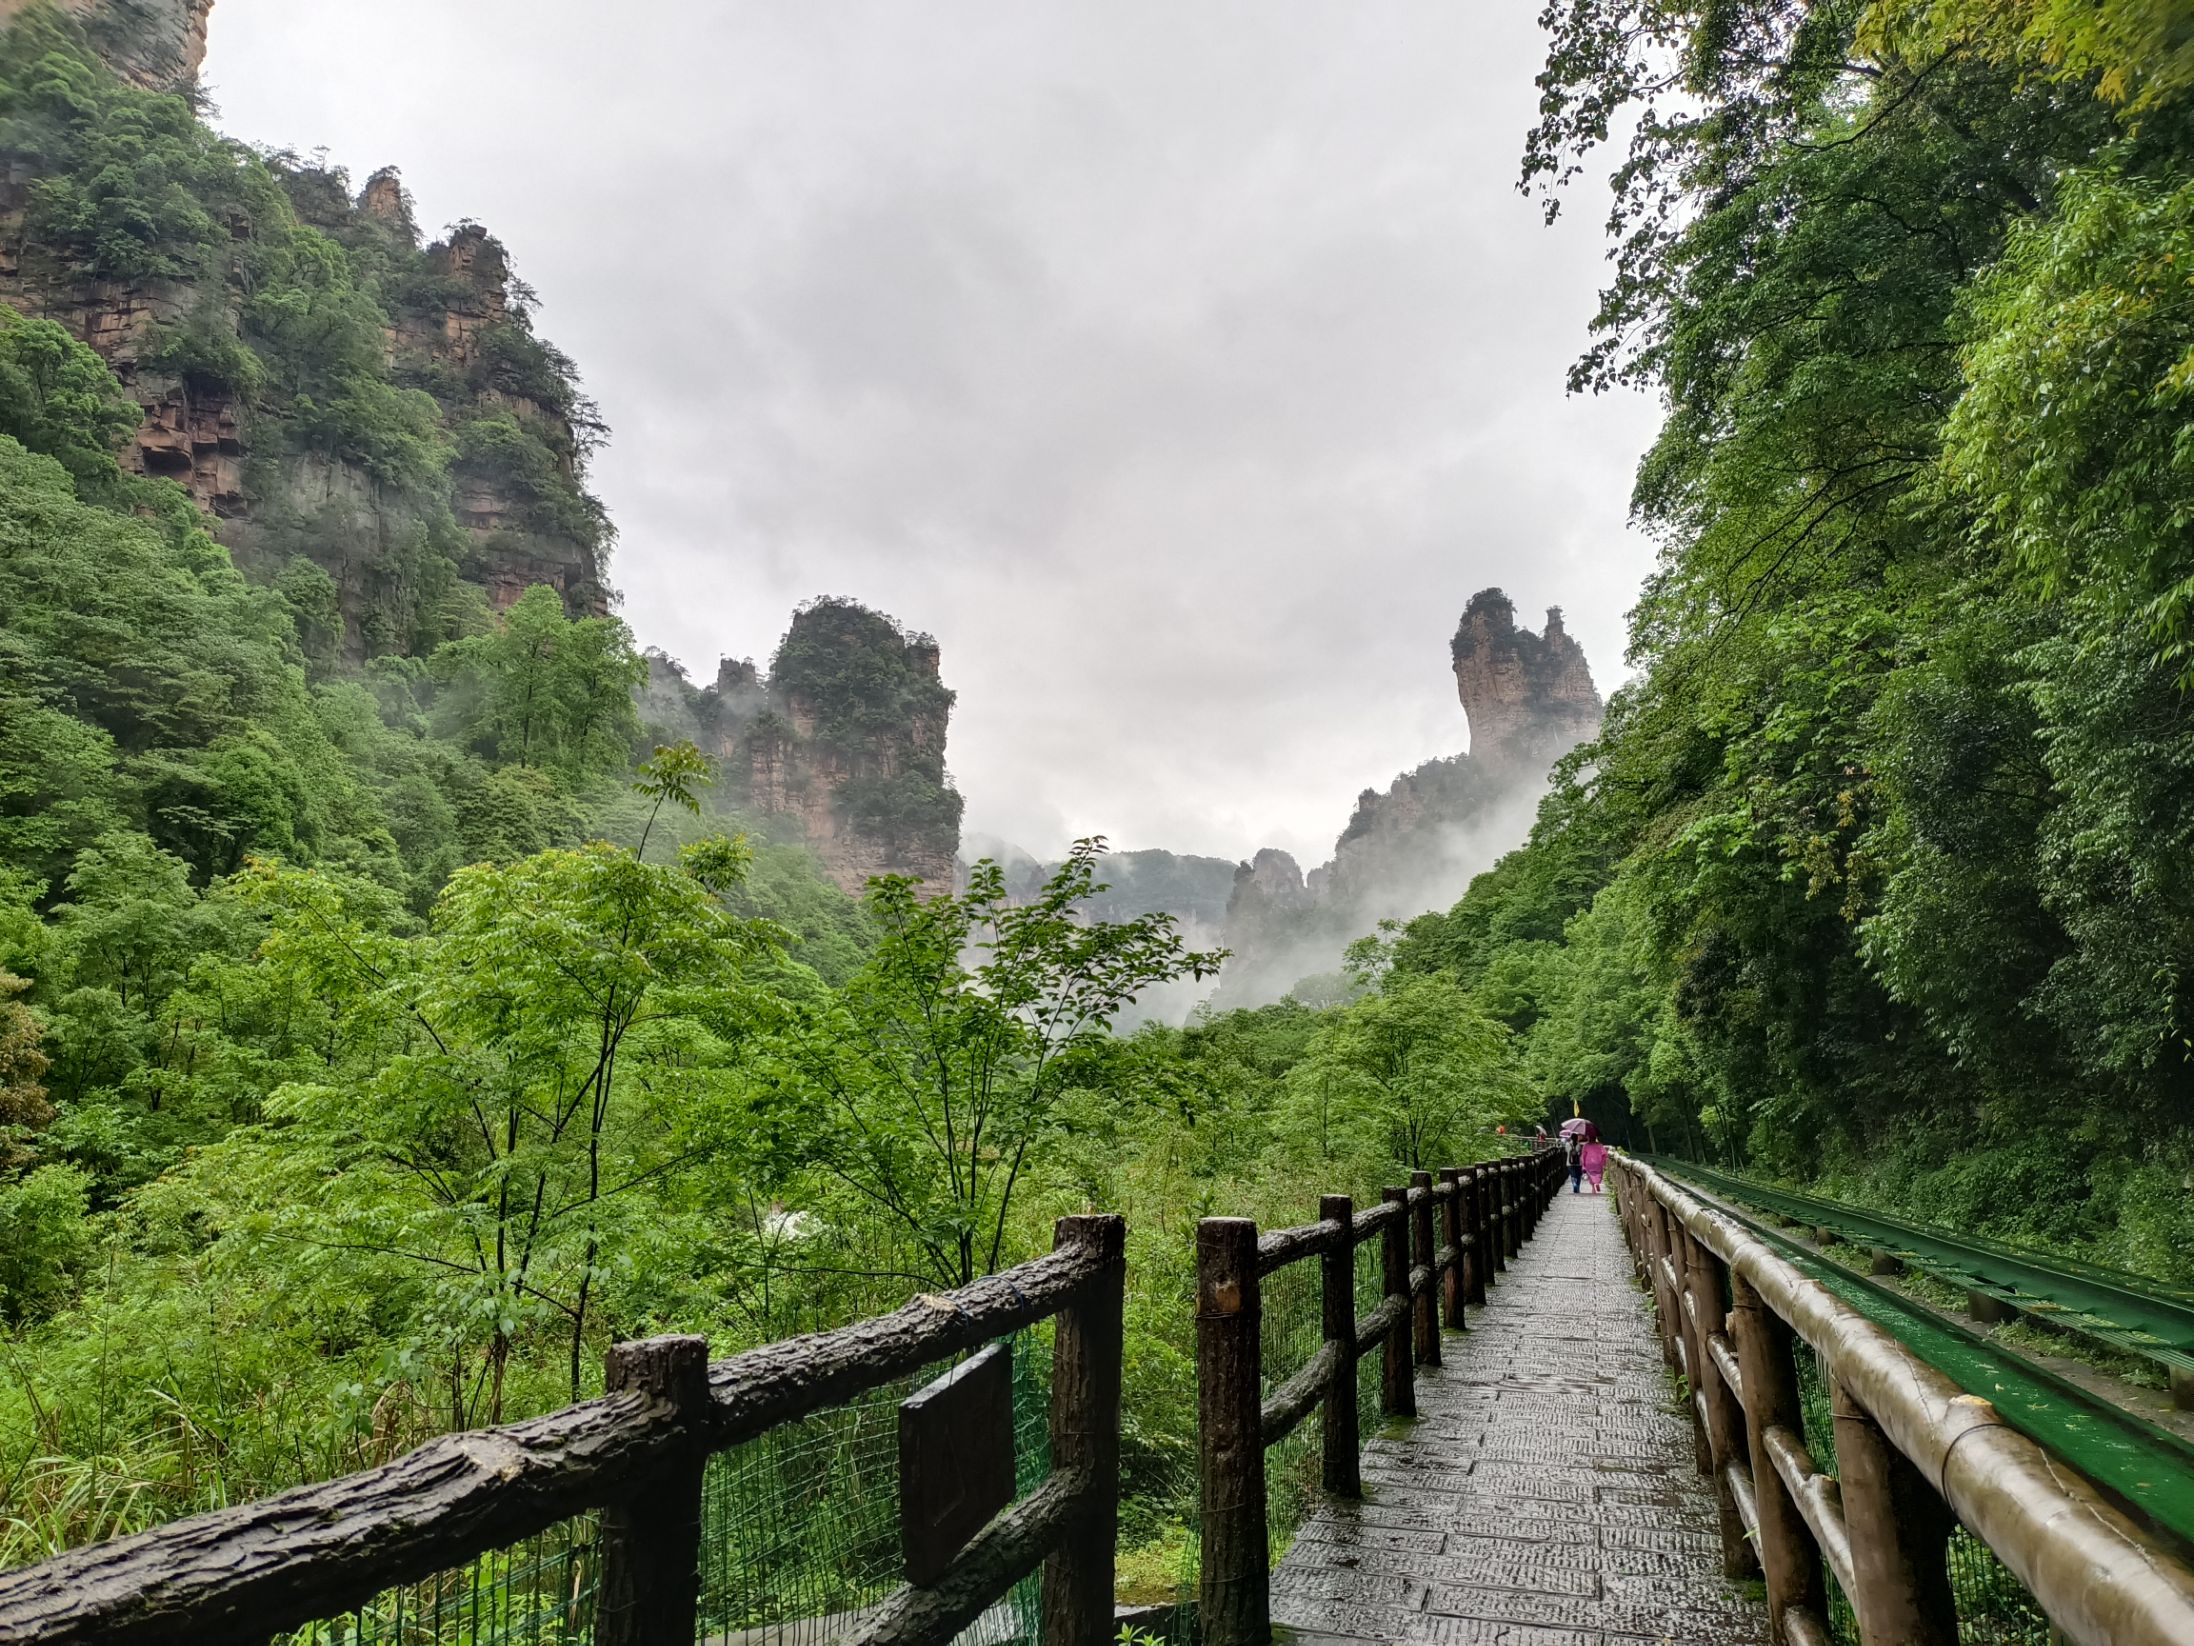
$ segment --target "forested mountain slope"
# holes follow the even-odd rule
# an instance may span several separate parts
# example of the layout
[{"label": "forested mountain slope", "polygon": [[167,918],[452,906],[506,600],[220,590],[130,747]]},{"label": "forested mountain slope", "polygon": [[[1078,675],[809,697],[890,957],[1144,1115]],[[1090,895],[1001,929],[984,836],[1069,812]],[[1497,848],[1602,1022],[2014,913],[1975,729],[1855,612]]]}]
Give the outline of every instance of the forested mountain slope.
[{"label": "forested mountain slope", "polygon": [[2194,776],[2194,468],[2186,435],[2194,370],[2194,47],[2181,7],[1895,0],[1696,5],[1593,0],[1559,9],[1526,176],[1569,210],[1558,189],[1590,149],[1636,122],[1615,183],[1616,272],[1575,386],[1647,385],[1669,409],[1636,483],[1635,514],[1664,547],[1632,622],[1637,683],[1615,697],[1602,736],[1570,761],[1526,848],[1407,935],[1401,967],[1455,972],[1524,1037],[1534,1079],[1559,1104],[1631,1110],[1636,1140],[1832,1181],[1954,1224],[2098,1246],[2123,1263],[2184,1277],[2192,1239]]},{"label": "forested mountain slope", "polygon": [[1211,974],[1159,907],[1178,866],[1136,860],[1108,892],[1091,844],[1027,883],[979,863],[952,887],[960,807],[943,765],[951,702],[935,642],[847,598],[808,603],[764,670],[734,661],[703,687],[636,647],[602,580],[607,522],[584,488],[593,417],[490,236],[468,225],[422,249],[394,175],[347,179],[221,139],[179,90],[203,0],[0,5],[0,886],[0,1565],[390,1458],[428,1435],[550,1409],[598,1385],[606,1344],[659,1329],[705,1332],[719,1352],[888,1307],[1048,1247],[1053,1216],[1093,1204],[1128,1209],[1136,1224],[1123,1539],[1174,1572],[1193,1441],[1190,1318],[1175,1306],[1201,1209],[1303,1211],[1320,1188],[1372,1189],[1401,1161],[1443,1161],[1529,1108],[1499,1029],[1444,979],[1414,979],[1339,1014],[1281,1006],[1187,1029],[1113,1035],[1140,997]]},{"label": "forested mountain slope", "polygon": [[427,1434],[551,1408],[596,1385],[605,1344],[656,1329],[705,1332],[719,1352],[899,1302],[1041,1249],[1059,1212],[1117,1208],[1131,1221],[1122,1534],[1130,1572],[1177,1576],[1192,1481],[1194,1228],[1218,1211],[1298,1222],[1322,1189],[1365,1193],[1576,1103],[1633,1139],[1810,1178],[1965,1226],[2045,1239],[2186,1279],[2194,884],[2194,456],[2194,45],[2146,3],[1583,0],[1559,9],[1527,177],[1551,187],[1612,129],[1637,132],[1616,193],[1617,271],[1578,386],[1639,382],[1668,403],[1635,503],[1664,550],[1634,618],[1631,683],[1559,773],[1530,838],[1446,912],[1350,946],[1344,1005],[1281,1004],[1113,1034],[1139,997],[1213,972],[1162,911],[1183,891],[1208,907],[1208,864],[1139,860],[1110,896],[1092,844],[1031,882],[978,862],[957,889],[886,875],[855,904],[804,846],[828,824],[834,874],[944,861],[960,817],[942,763],[950,699],[932,642],[849,600],[808,607],[773,660],[696,688],[609,615],[581,398],[478,233],[419,247],[388,177],[364,189],[219,140],[186,101],[107,70],[81,7],[0,8],[0,190],[0,565],[0,1563],[391,1457]]}]

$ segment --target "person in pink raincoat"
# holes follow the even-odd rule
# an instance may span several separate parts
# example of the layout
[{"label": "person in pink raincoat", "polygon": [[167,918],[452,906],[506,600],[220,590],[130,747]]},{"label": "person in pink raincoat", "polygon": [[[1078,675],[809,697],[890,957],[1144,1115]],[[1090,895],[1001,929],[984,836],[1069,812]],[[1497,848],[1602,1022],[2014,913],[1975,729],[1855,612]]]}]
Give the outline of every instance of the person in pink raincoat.
[{"label": "person in pink raincoat", "polygon": [[1593,1194],[1600,1194],[1607,1161],[1608,1150],[1606,1145],[1596,1139],[1583,1143],[1579,1151],[1579,1161],[1583,1174],[1590,1182]]}]

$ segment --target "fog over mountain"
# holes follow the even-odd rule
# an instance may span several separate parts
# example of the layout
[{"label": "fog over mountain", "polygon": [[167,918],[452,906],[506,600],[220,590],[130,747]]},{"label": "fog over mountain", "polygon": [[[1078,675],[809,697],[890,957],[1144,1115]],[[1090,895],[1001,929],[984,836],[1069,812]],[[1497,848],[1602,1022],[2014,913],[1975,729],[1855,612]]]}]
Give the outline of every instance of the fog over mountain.
[{"label": "fog over mountain", "polygon": [[713,679],[718,656],[768,658],[798,600],[850,594],[936,636],[957,702],[948,752],[970,825],[1050,856],[1077,834],[1238,860],[1269,844],[1321,862],[1358,792],[1456,748],[1453,699],[1432,658],[1471,592],[1493,583],[1555,604],[1610,685],[1647,546],[1624,530],[1624,496],[1650,408],[1561,392],[1604,268],[1590,199],[1551,231],[1512,187],[1541,44],[1528,6],[1079,3],[914,8],[830,0],[799,5],[395,0],[220,0],[205,76],[224,128],[258,142],[326,147],[358,176],[395,160],[430,232],[472,214],[502,237],[542,299],[541,326],[580,362],[615,434],[594,475],[621,533],[610,575],[636,633]]}]

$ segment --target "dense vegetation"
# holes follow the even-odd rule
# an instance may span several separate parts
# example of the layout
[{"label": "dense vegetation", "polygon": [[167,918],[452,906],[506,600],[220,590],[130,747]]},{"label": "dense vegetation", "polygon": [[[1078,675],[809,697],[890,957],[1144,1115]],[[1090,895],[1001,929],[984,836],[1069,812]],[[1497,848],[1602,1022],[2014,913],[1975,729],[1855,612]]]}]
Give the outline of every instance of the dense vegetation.
[{"label": "dense vegetation", "polygon": [[2185,870],[2194,815],[2194,564],[2187,418],[2194,377],[2194,60],[2178,8],[2137,4],[1593,0],[1549,10],[1552,44],[1526,176],[1550,193],[1609,132],[1635,126],[1613,186],[1617,270],[1575,384],[1653,387],[1668,416],[1637,478],[1635,516],[1664,546],[1632,623],[1637,682],[1614,701],[1601,739],[1570,762],[1528,845],[1402,944],[1403,971],[1451,970],[1522,1038],[1530,1073],[1556,1102],[1634,1118],[1636,1140],[1809,1176],[1955,1223],[2080,1246],[2179,1279],[2189,1274],[2194,887]]},{"label": "dense vegetation", "polygon": [[[1055,1213],[1103,1205],[1131,1218],[1127,1543],[1163,1551],[1190,1472],[1193,1220],[1216,1210],[1294,1221],[1315,1196],[1483,1151],[1492,1127],[1577,1103],[1638,1141],[1815,1177],[1962,1224],[2051,1238],[2176,1277],[2188,1262],[2194,925],[2194,545],[2185,397],[2194,383],[2194,50],[2138,4],[1585,0],[1550,10],[1551,52],[1526,176],[1551,188],[1613,129],[1636,131],[1616,179],[1617,272],[1578,386],[1651,385],[1669,410],[1635,497],[1664,554],[1634,617],[1635,681],[1558,780],[1529,840],[1448,911],[1362,941],[1325,997],[1113,1034],[1137,995],[1210,969],[1159,909],[1174,862],[1142,861],[1110,896],[1094,843],[1036,880],[979,865],[959,894],[883,879],[858,906],[736,813],[695,743],[773,731],[753,671],[701,694],[544,587],[491,616],[447,507],[452,477],[494,471],[530,531],[603,536],[576,476],[592,426],[568,366],[512,314],[457,377],[387,367],[384,334],[461,296],[332,177],[223,145],[179,102],[121,89],[43,12],[0,43],[4,141],[36,157],[42,233],[93,268],[253,293],[172,330],[163,367],[243,396],[277,456],[339,455],[417,507],[368,559],[386,597],[345,605],[318,520],[241,573],[181,492],[116,467],[135,412],[104,364],[55,324],[0,313],[0,1563],[388,1456],[428,1433],[550,1407],[591,1386],[605,1342],[660,1327],[705,1331],[721,1351],[885,1306],[1041,1249]],[[814,747],[849,758],[950,704],[921,641],[850,602],[823,602],[787,640],[768,688],[815,716]],[[926,836],[958,826],[938,747],[922,791],[851,791],[876,821]]]},{"label": "dense vegetation", "polygon": [[[441,262],[419,252],[398,192],[219,140],[186,103],[115,82],[60,15],[34,8],[0,42],[0,138],[30,173],[25,289],[65,294],[106,279],[153,282],[174,314],[129,368],[140,392],[224,396],[246,419],[249,520],[215,526],[174,483],[125,474],[115,456],[141,414],[108,365],[58,322],[0,311],[0,1564],[385,1458],[431,1433],[550,1408],[593,1386],[608,1341],[658,1328],[705,1331],[722,1351],[879,1309],[1044,1249],[1059,1211],[1120,1206],[1135,1224],[1128,1539],[1162,1548],[1190,1480],[1193,1220],[1213,1208],[1305,1216],[1314,1193],[1461,1151],[1529,1102],[1504,1055],[1505,1035],[1444,980],[1417,978],[1341,1017],[1289,1005],[1180,1029],[1109,1032],[1140,994],[1210,972],[1149,895],[1105,893],[1093,844],[1026,885],[979,865],[960,896],[885,879],[859,904],[834,889],[805,849],[740,813],[755,738],[796,732],[802,761],[846,768],[839,803],[872,832],[951,846],[960,811],[941,764],[946,709],[934,644],[849,600],[804,607],[763,682],[736,669],[705,693],[545,585],[494,612],[472,576],[498,543],[459,526],[453,504],[486,477],[516,512],[501,528],[602,545],[606,532],[578,480],[594,424],[566,360],[535,338],[494,241],[463,229]],[[373,515],[295,509],[287,477],[316,462],[369,477]],[[473,345],[462,361],[412,341],[451,316]]]},{"label": "dense vegetation", "polygon": [[[475,225],[461,225],[444,246],[423,250],[400,187],[389,177],[380,213],[352,199],[345,174],[290,155],[264,155],[214,134],[184,96],[144,91],[119,81],[96,60],[73,20],[33,7],[0,37],[0,147],[31,180],[21,231],[23,290],[42,304],[109,303],[122,291],[151,311],[152,324],[125,352],[126,367],[147,385],[175,384],[184,404],[234,403],[247,433],[248,561],[271,578],[289,563],[342,573],[348,622],[304,635],[315,657],[425,651],[477,622],[479,592],[462,580],[491,558],[531,554],[600,565],[611,535],[600,507],[584,489],[583,461],[600,428],[568,358],[532,333],[529,291],[510,279],[502,247]],[[488,542],[476,542],[457,526],[452,501],[471,490],[514,505]],[[362,495],[329,480],[337,472],[361,478]],[[463,315],[461,349],[447,335],[451,314]],[[89,457],[56,452],[73,471]]]}]

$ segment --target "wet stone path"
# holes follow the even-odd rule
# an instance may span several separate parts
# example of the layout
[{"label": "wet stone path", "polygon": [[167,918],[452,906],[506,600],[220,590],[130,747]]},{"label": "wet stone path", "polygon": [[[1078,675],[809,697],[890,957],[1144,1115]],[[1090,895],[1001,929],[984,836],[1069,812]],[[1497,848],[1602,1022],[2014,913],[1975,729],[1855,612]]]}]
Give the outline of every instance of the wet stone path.
[{"label": "wet stone path", "polygon": [[1439,1646],[1629,1646],[1636,1641],[1701,1646],[1765,1646],[1769,1636],[1765,1604],[1723,1579],[1710,1485],[1694,1468],[1690,1427],[1676,1402],[1609,1198],[1571,1197],[1565,1185],[1522,1255],[1471,1317],[1469,1334],[1443,1338],[1444,1368],[1417,1375],[1418,1420],[1397,1438],[1374,1438],[1363,1453],[1364,1502],[1326,1504],[1304,1526],[1271,1580],[1275,1629],[1305,1646],[1328,1642],[1405,1642]]}]

